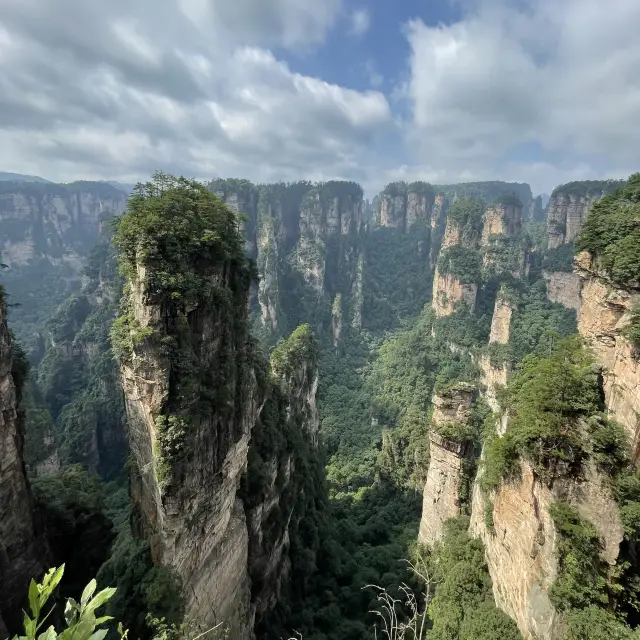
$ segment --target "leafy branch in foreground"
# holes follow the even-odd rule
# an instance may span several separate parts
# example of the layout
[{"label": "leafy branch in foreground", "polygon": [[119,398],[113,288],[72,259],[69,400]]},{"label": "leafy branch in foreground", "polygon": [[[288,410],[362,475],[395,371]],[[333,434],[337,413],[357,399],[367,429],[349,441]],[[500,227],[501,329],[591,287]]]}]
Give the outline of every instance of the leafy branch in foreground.
[{"label": "leafy branch in foreground", "polygon": [[[60,582],[64,573],[65,564],[57,568],[51,568],[45,575],[41,584],[32,579],[29,588],[29,605],[32,617],[25,613],[24,620],[24,636],[16,636],[13,640],[103,640],[108,632],[107,628],[97,628],[113,619],[109,616],[96,617],[96,610],[106,604],[115,592],[116,588],[106,588],[94,595],[97,585],[94,578],[83,590],[79,604],[72,598],[67,599],[64,614],[66,629],[58,633],[52,625],[38,635],[39,631],[52,613],[53,605],[43,617],[41,616],[50,597]],[[119,623],[118,630],[121,640],[127,638],[127,633]]]}]

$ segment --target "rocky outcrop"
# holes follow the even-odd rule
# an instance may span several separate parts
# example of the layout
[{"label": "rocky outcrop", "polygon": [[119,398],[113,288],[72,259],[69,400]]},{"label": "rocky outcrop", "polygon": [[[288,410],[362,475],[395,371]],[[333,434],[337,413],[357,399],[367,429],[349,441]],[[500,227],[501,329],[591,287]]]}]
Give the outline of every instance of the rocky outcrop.
[{"label": "rocky outcrop", "polygon": [[449,274],[445,275],[441,275],[436,267],[434,279],[433,295],[432,306],[437,317],[441,317],[449,315],[453,313],[460,302],[467,304],[471,310],[474,310],[478,288],[476,284],[461,284],[459,280],[453,275]]},{"label": "rocky outcrop", "polygon": [[[21,610],[26,596],[29,583],[32,578],[39,578],[43,571],[44,543],[34,523],[31,498],[22,455],[23,435],[23,418],[19,404],[24,380],[13,376],[16,372],[12,351],[12,342],[6,320],[6,306],[3,298],[0,302],[0,577],[0,631],[4,628],[16,633],[20,627],[23,617]],[[20,372],[21,377],[26,372]]]},{"label": "rocky outcrop", "polygon": [[543,277],[547,285],[547,296],[550,301],[561,304],[567,308],[579,311],[580,307],[580,296],[581,282],[580,278],[577,274],[568,272],[543,272]]},{"label": "rocky outcrop", "polygon": [[434,394],[433,401],[434,407],[431,430],[429,436],[430,448],[429,467],[423,494],[423,505],[419,533],[419,542],[426,545],[431,545],[443,536],[444,530],[444,521],[461,514],[460,492],[465,480],[465,459],[469,452],[470,446],[463,433],[470,420],[475,391],[474,387],[460,382],[445,391]]},{"label": "rocky outcrop", "polygon": [[609,415],[626,429],[631,442],[634,463],[640,459],[640,361],[636,348],[619,332],[629,323],[631,310],[640,303],[640,289],[623,289],[613,284],[591,259],[588,253],[584,252],[576,256],[576,269],[581,282],[581,294],[578,318],[578,329],[591,348],[602,367],[606,405]]},{"label": "rocky outcrop", "polygon": [[493,496],[485,496],[478,481],[474,484],[470,533],[482,539],[493,584],[494,597],[497,605],[514,619],[525,638],[533,640],[551,640],[557,636],[555,627],[558,617],[549,597],[549,590],[557,574],[556,531],[548,509],[555,500],[565,500],[576,507],[582,518],[592,523],[600,535],[603,546],[602,556],[610,565],[616,563],[623,534],[619,513],[608,482],[591,465],[586,469],[584,481],[556,481],[551,488],[539,480],[526,462],[521,461],[521,472],[518,478],[503,483]]},{"label": "rocky outcrop", "polygon": [[505,235],[511,237],[518,235],[522,229],[522,207],[521,203],[513,201],[507,201],[494,204],[485,210],[484,217],[481,242],[482,246],[488,245],[490,237],[494,235]]},{"label": "rocky outcrop", "polygon": [[501,290],[496,298],[492,320],[490,334],[489,343],[508,344],[510,336],[510,326],[513,313],[515,306],[514,302],[506,295]]},{"label": "rocky outcrop", "polygon": [[219,411],[191,414],[187,424],[177,411],[182,401],[192,399],[179,397],[180,373],[165,352],[148,339],[133,347],[130,359],[122,362],[121,373],[128,419],[129,437],[135,468],[131,484],[133,501],[139,523],[137,533],[150,541],[153,562],[173,568],[183,585],[188,617],[204,625],[212,626],[222,621],[229,626],[233,638],[249,638],[252,623],[248,566],[248,536],[245,512],[237,491],[246,465],[251,429],[258,415],[259,401],[255,378],[247,358],[248,334],[245,321],[248,287],[239,271],[222,262],[208,276],[230,294],[234,310],[220,306],[208,309],[186,308],[169,303],[157,303],[148,293],[148,269],[139,263],[135,281],[131,282],[127,302],[136,324],[144,333],[155,333],[159,339],[172,337],[176,323],[180,323],[192,365],[196,392],[201,396],[200,384],[208,379],[208,393],[220,395]]},{"label": "rocky outcrop", "polygon": [[547,207],[548,248],[554,249],[568,243],[573,242],[587,217],[590,207],[605,195],[613,192],[621,183],[617,181],[610,180],[606,181],[590,181],[569,183],[558,187],[552,192]]},{"label": "rocky outcrop", "polygon": [[418,182],[408,184],[400,182],[388,185],[380,195],[378,212],[376,222],[379,226],[398,229],[406,233],[415,223],[431,224],[435,197],[433,189],[428,183]]},{"label": "rocky outcrop", "polygon": [[68,184],[0,182],[0,252],[5,263],[13,267],[25,266],[34,258],[42,257],[69,264],[77,274],[82,265],[82,261],[98,238],[102,225],[110,218],[121,213],[125,208],[128,194],[106,183],[90,182],[77,182]]},{"label": "rocky outcrop", "polygon": [[[358,327],[361,323],[362,297],[361,238],[364,227],[364,206],[362,190],[356,183],[344,182],[275,184],[256,186],[244,180],[217,180],[210,187],[234,211],[242,212],[247,219],[241,223],[248,255],[256,260],[260,278],[255,297],[265,333],[271,342],[287,335],[302,322],[311,321],[320,329],[330,327],[332,304],[337,294],[341,294],[345,303],[345,320]],[[422,203],[412,197],[411,211],[418,216]]]},{"label": "rocky outcrop", "polygon": [[[289,555],[291,536],[306,514],[299,507],[304,501],[304,479],[301,474],[308,468],[310,457],[316,457],[317,437],[319,423],[316,401],[318,379],[315,344],[309,326],[298,328],[286,341],[278,346],[271,362],[271,369],[277,384],[266,389],[267,396],[253,431],[247,473],[247,489],[244,497],[249,536],[249,572],[252,583],[252,601],[258,626],[262,619],[288,591],[291,571],[298,569],[291,562]],[[280,440],[280,446],[274,448],[273,440]],[[274,431],[281,437],[274,439]],[[257,482],[261,475],[260,487]]]}]

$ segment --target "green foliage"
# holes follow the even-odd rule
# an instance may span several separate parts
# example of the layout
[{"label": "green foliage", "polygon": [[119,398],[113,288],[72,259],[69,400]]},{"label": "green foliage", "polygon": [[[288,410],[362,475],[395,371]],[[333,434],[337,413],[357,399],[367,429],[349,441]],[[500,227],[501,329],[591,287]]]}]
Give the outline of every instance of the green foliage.
[{"label": "green foliage", "polygon": [[411,233],[403,233],[400,229],[378,228],[371,230],[365,239],[365,250],[369,258],[365,261],[363,273],[363,328],[372,331],[392,330],[398,326],[401,319],[418,315],[429,298],[432,284],[433,276],[429,261],[431,245],[429,227],[417,223],[412,228]]},{"label": "green foliage", "polygon": [[44,525],[47,539],[55,563],[65,562],[67,568],[61,586],[63,595],[70,595],[77,592],[99,569],[108,556],[111,543],[115,537],[113,525],[105,512],[105,496],[103,488],[98,478],[90,475],[79,466],[70,466],[56,474],[35,478],[31,482],[35,508]]},{"label": "green foliage", "polygon": [[509,471],[518,457],[525,457],[538,475],[550,482],[558,476],[578,473],[584,460],[591,452],[589,441],[585,436],[584,419],[603,410],[603,400],[597,378],[591,367],[592,362],[577,336],[559,340],[546,351],[525,357],[513,375],[501,401],[510,413],[509,431],[501,438],[489,437],[486,448],[485,475],[483,481],[486,488],[495,488],[503,475]]},{"label": "green foliage", "polygon": [[433,578],[436,583],[435,595],[429,607],[429,614],[434,624],[428,636],[432,640],[475,640],[479,638],[491,639],[499,637],[505,640],[517,640],[521,637],[514,622],[505,614],[497,609],[494,604],[489,573],[485,562],[483,545],[479,540],[471,538],[467,533],[469,521],[465,516],[446,521],[443,539],[435,545],[431,560]]},{"label": "green foliage", "polygon": [[525,233],[514,237],[499,234],[489,236],[487,245],[482,248],[484,266],[482,273],[485,281],[491,278],[499,278],[507,281],[512,280],[523,271],[525,256],[531,245],[531,240]]},{"label": "green foliage", "polygon": [[118,220],[114,241],[120,251],[119,258],[123,275],[130,281],[136,281],[138,266],[147,267],[146,292],[152,299],[214,304],[217,285],[211,280],[212,270],[225,261],[231,261],[238,286],[242,281],[247,289],[251,271],[244,250],[244,241],[239,231],[237,216],[200,183],[156,172],[150,182],[138,184],[128,202],[127,212]]},{"label": "green foliage", "polygon": [[523,204],[523,207],[527,208],[533,197],[530,186],[525,183],[512,183],[500,181],[485,181],[483,182],[474,182],[445,185],[434,185],[436,192],[441,193],[452,199],[458,197],[472,197],[479,198],[487,202],[492,202],[497,198],[504,194],[515,194]]},{"label": "green foliage", "polygon": [[575,248],[573,243],[567,243],[556,248],[547,250],[544,254],[543,263],[543,269],[547,272],[573,272],[573,260],[575,252]]},{"label": "green foliage", "polygon": [[503,193],[499,195],[493,200],[492,204],[501,205],[512,207],[522,207],[522,202],[516,193],[512,192],[513,193]]},{"label": "green foliage", "polygon": [[619,180],[585,180],[583,181],[574,181],[556,187],[552,193],[551,198],[563,195],[587,196],[589,194],[612,194],[616,189],[625,183]]},{"label": "green foliage", "polygon": [[478,233],[482,230],[484,207],[483,201],[477,198],[464,196],[457,199],[452,203],[447,212],[447,217],[448,221],[456,224],[459,228],[464,229]]},{"label": "green foliage", "polygon": [[635,306],[630,312],[630,316],[629,323],[620,332],[634,345],[636,352],[640,352],[640,306]]},{"label": "green foliage", "polygon": [[482,275],[482,258],[479,251],[474,249],[470,249],[457,245],[452,245],[442,251],[438,260],[438,270],[441,275],[452,275],[462,284],[478,284]]},{"label": "green foliage", "polygon": [[[95,593],[98,584],[92,579],[82,591],[80,602],[67,598],[64,613],[66,627],[58,633],[52,624],[43,632],[38,634],[52,611],[43,615],[47,602],[62,579],[65,568],[64,564],[59,567],[50,569],[43,578],[42,583],[37,583],[32,579],[29,589],[29,604],[32,617],[25,613],[24,620],[24,636],[15,636],[14,640],[103,640],[109,631],[101,626],[113,619],[109,616],[96,617],[97,610],[104,606],[113,596],[116,590],[112,588],[107,588]],[[127,634],[119,623],[118,630],[120,637],[124,640]]]},{"label": "green foliage", "polygon": [[592,605],[583,609],[573,610],[568,613],[564,621],[565,629],[561,636],[561,640],[633,640],[638,638],[638,632],[634,632],[617,617],[613,614],[600,607]]},{"label": "green foliage", "polygon": [[272,370],[275,376],[279,377],[284,376],[290,376],[302,367],[315,367],[318,357],[317,346],[310,325],[305,324],[296,328],[288,338],[280,341],[276,347],[271,350],[270,355],[270,361]]},{"label": "green foliage", "polygon": [[614,194],[606,196],[593,205],[576,242],[576,250],[589,252],[616,283],[622,286],[632,286],[636,283],[640,283],[640,253],[637,249],[640,244],[640,174],[633,174],[624,185],[617,189]]},{"label": "green foliage", "polygon": [[597,530],[592,524],[581,518],[576,508],[566,502],[556,501],[550,506],[550,512],[558,537],[557,545],[558,573],[549,593],[554,606],[563,611],[570,609],[581,609],[593,604],[606,605],[608,601],[607,593],[606,564],[599,556],[602,548]]}]

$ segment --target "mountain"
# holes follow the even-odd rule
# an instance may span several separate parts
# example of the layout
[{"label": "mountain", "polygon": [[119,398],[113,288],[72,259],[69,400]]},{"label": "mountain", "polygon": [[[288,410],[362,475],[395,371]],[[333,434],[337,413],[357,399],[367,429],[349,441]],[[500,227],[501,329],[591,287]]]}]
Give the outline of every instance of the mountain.
[{"label": "mountain", "polygon": [[33,176],[25,174],[14,173],[8,172],[0,172],[0,181],[24,182],[51,183],[50,181],[45,179],[38,176]]}]

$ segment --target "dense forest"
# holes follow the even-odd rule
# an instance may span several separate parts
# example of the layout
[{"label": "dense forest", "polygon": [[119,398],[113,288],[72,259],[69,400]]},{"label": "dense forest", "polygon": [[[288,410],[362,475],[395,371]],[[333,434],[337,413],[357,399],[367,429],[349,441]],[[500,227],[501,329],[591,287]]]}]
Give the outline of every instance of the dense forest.
[{"label": "dense forest", "polygon": [[[235,637],[222,621],[205,630],[186,615],[192,605],[176,566],[161,560],[162,521],[186,501],[192,470],[203,484],[228,474],[228,451],[244,442],[246,457],[233,498],[249,531],[247,570],[256,639],[361,640],[382,636],[386,624],[396,625],[390,638],[485,640],[523,638],[522,626],[499,605],[483,536],[473,534],[474,500],[484,500],[482,520],[490,537],[501,491],[529,469],[542,488],[564,487],[548,508],[555,533],[556,567],[548,598],[560,621],[553,636],[567,640],[632,639],[640,619],[640,575],[637,554],[640,532],[640,488],[628,435],[607,413],[600,371],[578,328],[576,312],[548,299],[543,272],[570,272],[575,251],[586,251],[612,284],[636,293],[640,287],[640,174],[612,187],[594,204],[576,241],[548,251],[545,224],[528,212],[534,200],[528,185],[495,182],[443,185],[393,183],[379,196],[370,222],[363,219],[362,189],[354,183],[253,185],[245,180],[216,180],[207,186],[160,173],[135,189],[125,208],[100,219],[100,233],[90,242],[83,236],[66,240],[83,259],[79,277],[71,278],[68,264],[39,255],[24,269],[7,269],[2,304],[8,306],[14,379],[24,422],[24,454],[37,526],[47,540],[46,565],[56,568],[25,593],[25,637],[36,638],[48,600],[57,602],[51,621],[65,638],[100,639],[125,633],[137,638]],[[417,543],[423,500],[435,438],[464,453],[456,497],[457,516],[445,521],[442,535],[432,546]],[[617,505],[622,534],[615,562],[607,560],[601,534],[577,506],[570,486],[596,474]],[[142,423],[129,388],[132,372],[159,408],[148,456],[135,433]],[[474,391],[469,417],[438,424],[435,401],[461,386]],[[513,206],[524,218],[514,233],[482,234],[488,208]],[[473,303],[460,299],[443,315],[430,303],[446,280],[448,301],[462,285],[473,287]],[[640,350],[640,307],[635,306],[621,334]],[[198,503],[190,513],[189,535],[200,536],[205,511],[216,501]],[[153,493],[170,514],[152,510],[146,459],[153,467]],[[508,308],[507,334],[496,340],[497,308]],[[508,371],[489,397],[486,371]],[[595,187],[590,182],[565,185],[563,194],[583,193]],[[22,229],[2,228],[4,241],[22,237]],[[199,462],[211,454],[214,479]],[[497,425],[506,414],[509,428],[503,434]],[[36,197],[50,186],[38,183]]]}]

